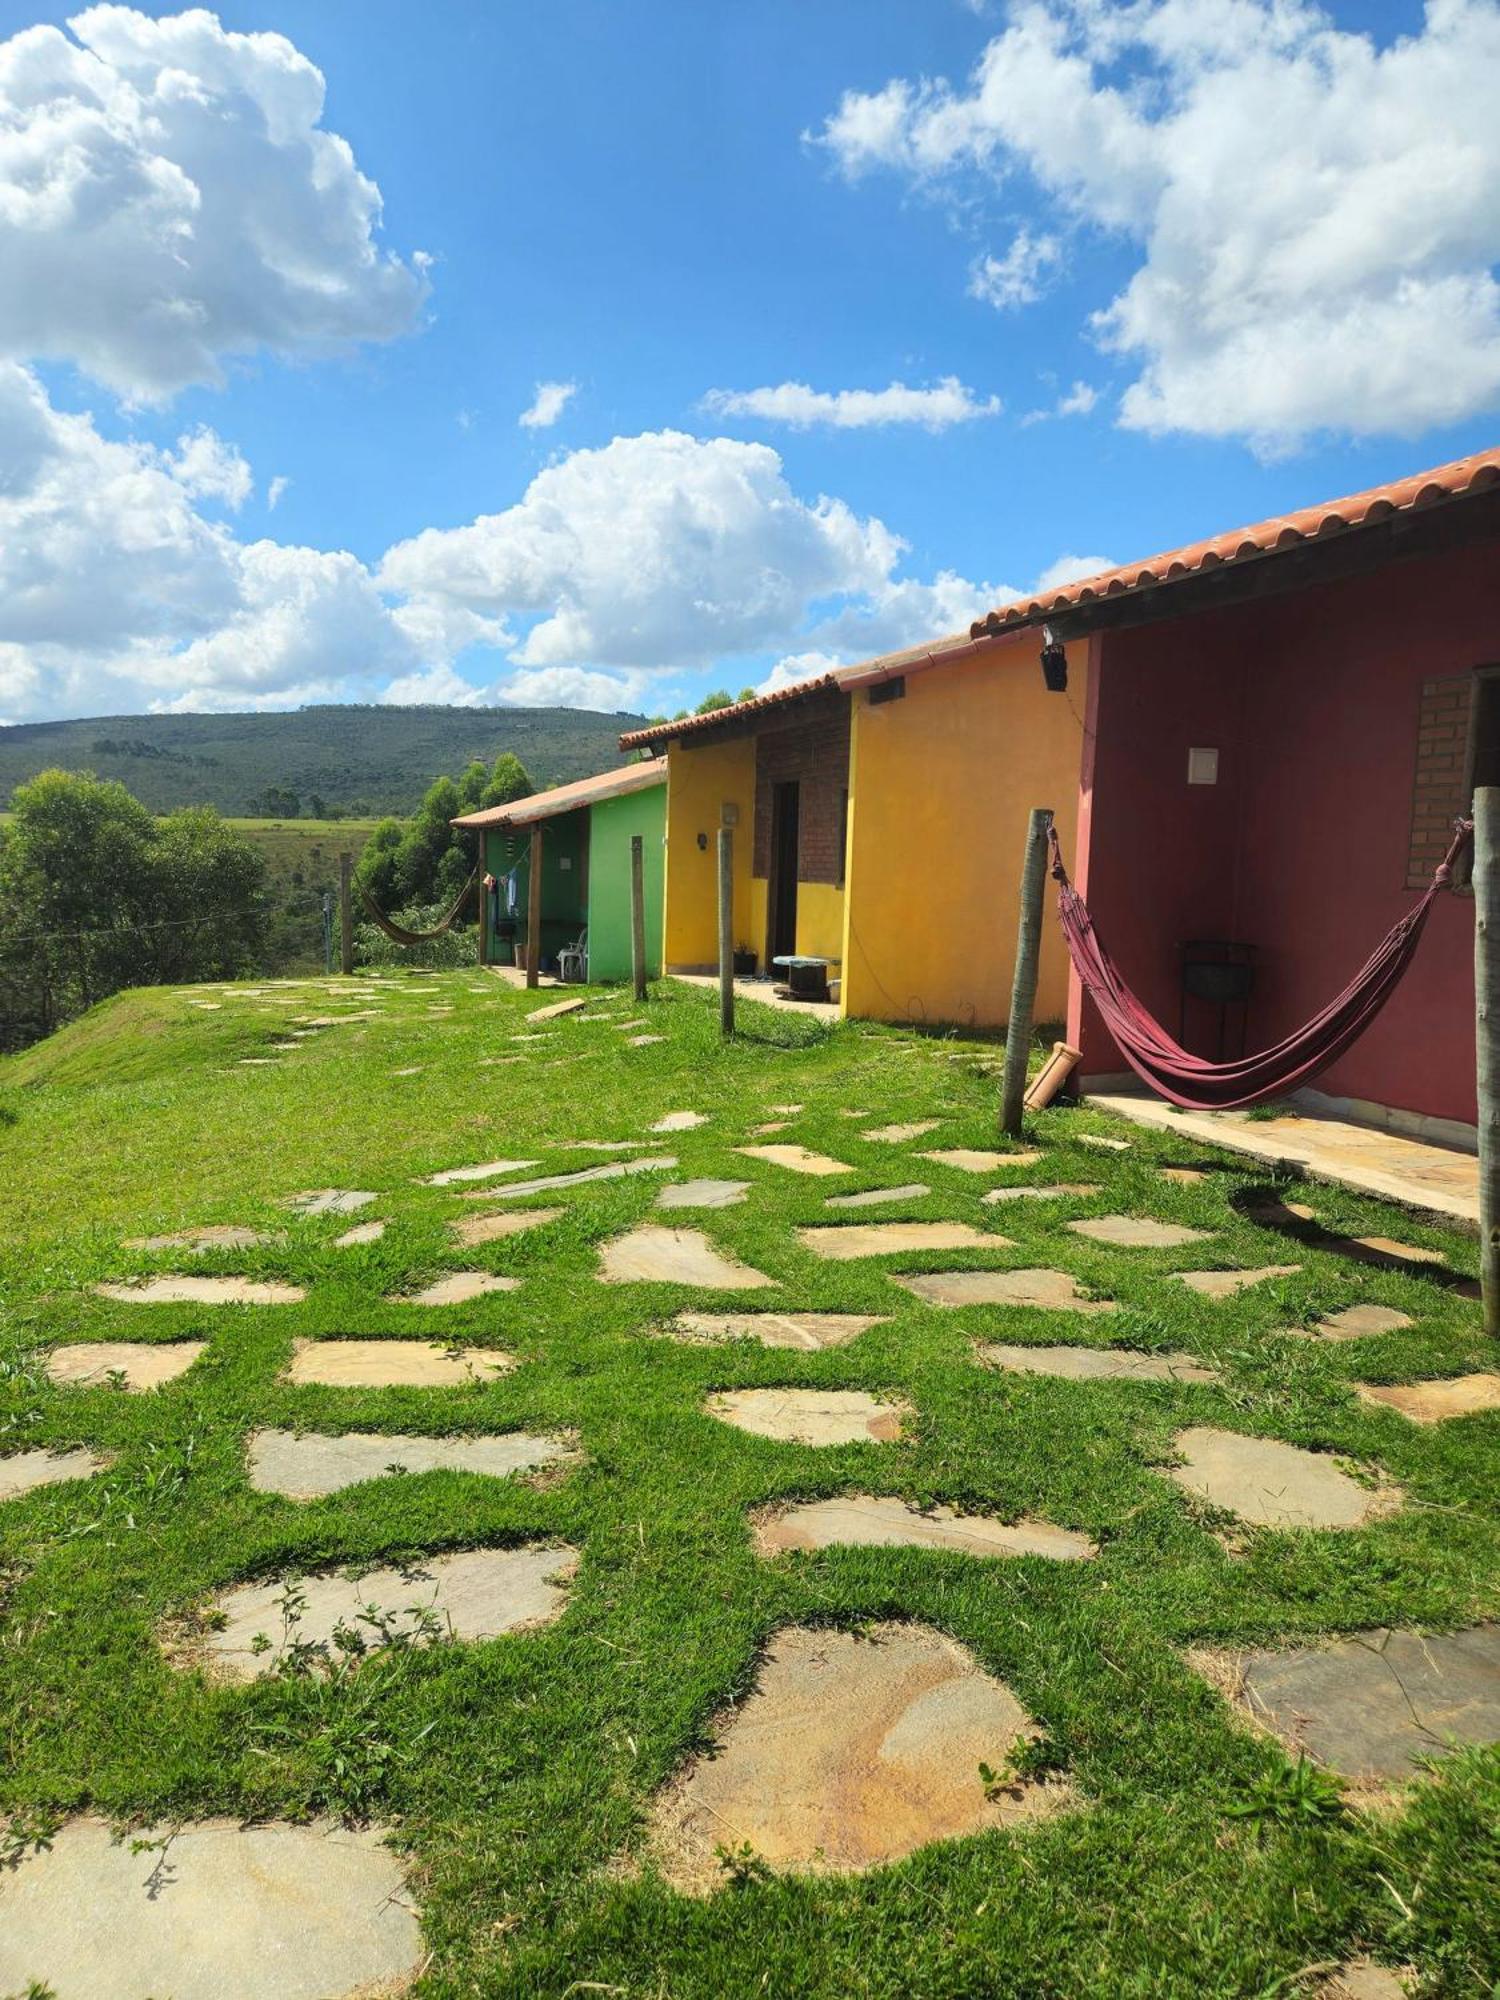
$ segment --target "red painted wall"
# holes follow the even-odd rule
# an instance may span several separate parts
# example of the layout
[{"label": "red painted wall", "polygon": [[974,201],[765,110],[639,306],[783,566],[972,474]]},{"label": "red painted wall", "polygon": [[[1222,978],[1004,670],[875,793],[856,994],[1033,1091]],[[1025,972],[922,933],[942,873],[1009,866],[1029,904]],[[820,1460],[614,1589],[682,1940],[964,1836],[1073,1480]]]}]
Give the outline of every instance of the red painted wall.
[{"label": "red painted wall", "polygon": [[[1258,947],[1248,1046],[1267,1047],[1312,1015],[1341,987],[1384,932],[1417,898],[1405,888],[1421,682],[1500,658],[1500,564],[1492,544],[1391,565],[1375,576],[1099,638],[1085,888],[1102,935],[1132,986],[1174,1034],[1178,1023],[1179,942],[1196,935],[1240,938]],[[1417,958],[1380,1020],[1316,1084],[1321,1090],[1466,1122],[1475,1119],[1471,900],[1441,897]],[[1125,1067],[1091,1007],[1080,1018],[1085,1074]],[[1186,785],[1188,747],[1216,746],[1220,756],[1217,786]],[[1189,1014],[1188,1046],[1213,1055],[1214,1017],[1201,1007]]]}]

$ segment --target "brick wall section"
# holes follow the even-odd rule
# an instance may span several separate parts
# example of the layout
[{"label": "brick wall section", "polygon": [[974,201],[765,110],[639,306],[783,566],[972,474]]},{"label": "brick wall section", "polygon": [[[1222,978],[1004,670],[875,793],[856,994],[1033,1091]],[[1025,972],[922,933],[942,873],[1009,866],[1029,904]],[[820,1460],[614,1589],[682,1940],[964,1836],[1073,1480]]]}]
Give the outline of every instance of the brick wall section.
[{"label": "brick wall section", "polygon": [[850,700],[837,691],[803,706],[783,725],[762,730],[757,736],[753,874],[759,878],[769,877],[773,789],[776,783],[795,781],[799,783],[799,881],[834,884],[843,880],[845,800],[849,784],[850,730]]},{"label": "brick wall section", "polygon": [[1466,810],[1465,775],[1473,677],[1468,674],[1424,681],[1420,701],[1412,819],[1406,887],[1425,889],[1451,842],[1453,819]]}]

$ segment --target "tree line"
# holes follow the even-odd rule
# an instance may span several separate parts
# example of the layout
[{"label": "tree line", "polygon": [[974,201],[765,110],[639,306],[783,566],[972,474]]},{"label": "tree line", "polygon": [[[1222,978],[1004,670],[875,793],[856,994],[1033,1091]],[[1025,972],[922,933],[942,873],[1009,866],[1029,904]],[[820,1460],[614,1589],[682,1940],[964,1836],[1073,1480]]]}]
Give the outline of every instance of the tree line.
[{"label": "tree line", "polygon": [[[408,821],[385,817],[375,827],[356,866],[356,877],[383,911],[394,917],[450,907],[468,881],[478,858],[478,835],[450,825],[454,817],[503,805],[531,795],[536,789],[524,765],[514,753],[502,752],[490,767],[476,758],[457,779],[442,776],[429,787],[415,816]],[[420,920],[408,927],[422,928]]]}]

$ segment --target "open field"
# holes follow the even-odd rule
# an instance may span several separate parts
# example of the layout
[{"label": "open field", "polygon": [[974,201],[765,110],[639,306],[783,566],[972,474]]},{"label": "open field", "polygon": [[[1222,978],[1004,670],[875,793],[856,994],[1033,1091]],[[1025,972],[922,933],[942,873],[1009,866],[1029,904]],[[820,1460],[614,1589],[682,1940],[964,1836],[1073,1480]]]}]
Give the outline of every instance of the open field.
[{"label": "open field", "polygon": [[[1395,1627],[1447,1633],[1500,1614],[1500,1412],[1419,1425],[1353,1390],[1492,1368],[1469,1291],[1475,1243],[1380,1205],[1073,1109],[1042,1113],[1022,1155],[976,1163],[941,1156],[993,1148],[994,1048],[743,1007],[737,1041],[721,1044],[711,996],[671,986],[528,1027],[543,1002],[472,973],[123,994],[0,1068],[0,1454],[84,1447],[105,1469],[0,1503],[0,1864],[0,1974],[46,1981],[49,1965],[6,1961],[6,1897],[50,1862],[38,1846],[83,1812],[131,1829],[338,1817],[388,1830],[423,1920],[421,1995],[799,1996],[1298,1996],[1361,1956],[1404,1968],[1423,1995],[1488,1995],[1500,1973],[1500,1761],[1493,1747],[1457,1750],[1411,1781],[1344,1787],[1250,1724],[1188,1655]],[[789,1871],[732,1815],[689,1884],[659,1801],[687,1767],[732,1780],[734,1742],[789,1627],[868,1664],[911,1625],[944,1635],[1008,1689],[1035,1727],[1022,1747],[955,1736],[948,1781],[972,1831],[862,1873]],[[218,1593],[274,1582],[295,1632],[300,1576],[534,1545],[578,1554],[557,1615],[497,1638],[391,1644],[346,1664],[294,1648],[247,1679],[210,1670]],[[479,1441],[518,1432],[562,1442],[570,1455],[536,1474],[387,1470],[309,1500],[251,1484],[248,1441],[267,1431]],[[754,1536],[767,1511],[857,1493],[1061,1532],[1092,1558],[846,1544],[766,1556]],[[1209,1429],[1313,1452],[1360,1514],[1344,1528],[1257,1526],[1172,1479],[1185,1431]],[[315,1358],[354,1338],[509,1355],[513,1369],[449,1386],[337,1387],[284,1379],[299,1340]],[[717,1395],[797,1389],[864,1394],[899,1414],[900,1436],[816,1445],[736,1429],[708,1407]],[[151,1394],[55,1384],[48,1357],[103,1341],[207,1344],[191,1368]],[[670,1337],[679,1312],[870,1315],[858,1337],[819,1351]],[[724,1289],[599,1275],[635,1228],[673,1226],[749,1270]],[[935,1303],[892,1278],[954,1273],[1060,1272],[1086,1307]],[[1163,1379],[1062,1379],[978,1360],[988,1342],[1174,1357]],[[90,1288],[177,1274],[297,1288],[292,1303],[145,1303]],[[800,1230],[897,1220],[964,1227],[949,1246],[827,1258]],[[1360,1303],[1407,1321],[1354,1341],[1304,1337],[1317,1320]],[[1133,1248],[1070,1227],[1124,1216],[1201,1234]],[[457,1271],[519,1281],[457,1305],[419,1306],[411,1295]],[[268,1239],[193,1253],[126,1241],[216,1224]],[[662,1211],[660,1190],[693,1177],[744,1184],[725,1206]],[[465,1244],[452,1224],[543,1209],[535,1226]],[[521,1195],[516,1184],[641,1158],[647,1169]],[[369,1194],[357,1212],[300,1214],[287,1198],[325,1188]],[[1217,1298],[1176,1273],[1281,1270]],[[839,1169],[808,1175],[741,1147],[803,1146]],[[916,1188],[881,1205],[829,1208],[850,1192]],[[869,1770],[852,1772],[837,1810],[862,1811]],[[1046,1795],[1055,1809],[1008,1821],[1009,1802]],[[346,1229],[380,1221],[379,1239],[337,1247]],[[803,1756],[802,1723],[786,1741],[789,1785]],[[1427,1261],[1359,1245],[1381,1236]],[[1065,1192],[986,1202],[1017,1186]]]}]

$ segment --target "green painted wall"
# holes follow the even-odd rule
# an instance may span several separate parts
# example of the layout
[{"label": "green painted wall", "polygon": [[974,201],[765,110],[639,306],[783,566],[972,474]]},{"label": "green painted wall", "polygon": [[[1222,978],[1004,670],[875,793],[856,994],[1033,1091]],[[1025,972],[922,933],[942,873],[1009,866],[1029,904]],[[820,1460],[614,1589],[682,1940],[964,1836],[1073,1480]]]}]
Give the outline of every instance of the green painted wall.
[{"label": "green painted wall", "polygon": [[660,975],[663,920],[664,851],[666,783],[592,806],[588,895],[590,980],[628,979],[632,972],[630,881],[630,847],[633,834],[643,836],[645,927],[648,977]]},{"label": "green painted wall", "polygon": [[[589,828],[586,808],[543,821],[541,957],[544,969],[550,967],[561,947],[575,943],[585,926],[588,897]],[[517,935],[524,944],[529,894],[529,828],[514,833],[487,831],[485,837],[485,870],[502,879],[515,866],[517,879]],[[504,962],[508,955],[502,950],[495,952],[496,962]]]}]

